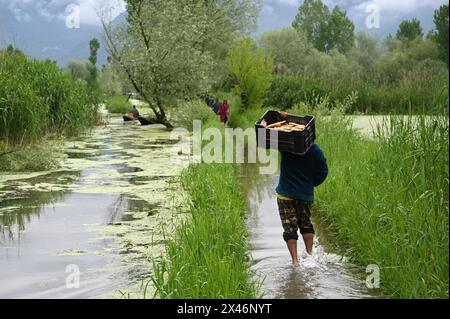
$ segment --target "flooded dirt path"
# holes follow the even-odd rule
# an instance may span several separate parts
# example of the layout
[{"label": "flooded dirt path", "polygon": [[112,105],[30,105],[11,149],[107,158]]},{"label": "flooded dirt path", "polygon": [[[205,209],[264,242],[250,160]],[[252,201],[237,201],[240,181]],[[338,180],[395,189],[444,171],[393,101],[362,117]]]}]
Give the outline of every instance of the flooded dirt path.
[{"label": "flooded dirt path", "polygon": [[317,234],[314,247],[315,256],[314,260],[305,261],[306,254],[303,241],[299,239],[299,256],[301,260],[300,265],[294,268],[291,264],[291,259],[282,235],[283,231],[278,213],[275,189],[278,182],[279,176],[263,176],[255,173],[255,167],[251,168],[247,167],[241,167],[242,179],[248,194],[249,213],[247,222],[250,235],[251,254],[253,261],[252,269],[263,281],[262,290],[264,298],[287,299],[310,299],[323,298],[328,299],[373,298],[367,289],[363,280],[357,278],[365,278],[364,270],[351,264],[343,257],[330,252],[322,244],[323,234],[320,225],[315,224]]},{"label": "flooded dirt path", "polygon": [[[142,127],[136,124],[124,124],[121,118],[112,117],[108,126],[95,128],[92,132],[65,144],[66,159],[59,170],[32,174],[0,174],[0,298],[94,298],[121,297],[123,292],[139,293],[142,280],[148,277],[151,271],[151,258],[162,254],[164,247],[164,230],[172,228],[175,212],[183,211],[177,204],[178,185],[175,181],[182,167],[170,161],[171,143],[170,132],[159,126]],[[79,287],[74,286],[73,276],[79,271]]]}]

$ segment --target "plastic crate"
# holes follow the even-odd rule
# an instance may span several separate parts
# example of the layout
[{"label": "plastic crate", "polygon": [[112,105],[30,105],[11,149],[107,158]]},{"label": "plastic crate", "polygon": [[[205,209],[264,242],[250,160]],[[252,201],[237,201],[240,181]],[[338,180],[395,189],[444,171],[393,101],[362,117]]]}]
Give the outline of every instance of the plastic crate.
[{"label": "plastic crate", "polygon": [[[301,155],[306,154],[314,143],[316,139],[315,118],[312,116],[297,116],[288,114],[287,117],[282,119],[280,112],[271,110],[266,112],[255,124],[258,147],[269,149],[277,149],[281,152],[286,152]],[[264,119],[268,125],[285,120],[288,122],[293,122],[299,124],[305,125],[305,130],[302,132],[297,131],[289,132],[285,132],[268,129],[260,124]],[[271,142],[271,132],[275,132],[273,134],[277,134],[278,138],[278,143]],[[259,133],[264,135],[263,142],[260,142]]]}]

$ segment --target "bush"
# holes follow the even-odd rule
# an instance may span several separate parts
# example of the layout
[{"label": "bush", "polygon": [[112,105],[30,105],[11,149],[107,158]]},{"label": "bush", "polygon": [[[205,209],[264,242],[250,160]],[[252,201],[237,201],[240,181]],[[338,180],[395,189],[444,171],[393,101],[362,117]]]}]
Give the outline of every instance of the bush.
[{"label": "bush", "polygon": [[43,62],[27,58],[23,53],[10,53],[2,51],[0,57],[0,137],[9,144],[17,144],[28,143],[39,139],[48,132],[69,133],[74,133],[94,123],[97,113],[97,107],[98,103],[96,97],[84,83],[73,80],[70,76],[58,68],[54,63],[47,61]]},{"label": "bush", "polygon": [[234,91],[240,96],[243,107],[247,108],[253,106],[259,106],[263,103],[264,96],[272,81],[273,59],[269,56],[267,56],[263,49],[258,49],[250,38],[245,38],[230,49],[228,60],[230,72],[236,80],[237,84]]},{"label": "bush", "polygon": [[127,98],[123,96],[118,95],[116,96],[108,97],[105,103],[106,108],[110,113],[123,114],[128,113],[132,107],[131,102],[127,100]]},{"label": "bush", "polygon": [[31,146],[31,145],[18,149],[12,149],[5,145],[0,145],[0,172],[4,171],[7,172],[13,171],[14,172],[29,172],[46,171],[58,168],[61,160],[63,159],[64,155],[61,149],[61,143],[54,141],[51,142],[45,141],[45,143],[41,142],[35,143]]},{"label": "bush", "polygon": [[[372,83],[361,79],[352,79],[345,75],[335,78],[325,78],[309,75],[301,75],[275,78],[266,96],[267,100],[266,107],[278,107],[282,109],[288,109],[300,103],[312,104],[319,98],[329,97],[332,106],[343,100],[348,96],[357,93],[358,99],[351,108],[346,111],[350,113],[360,112],[371,113],[399,114],[412,112],[417,113],[426,112],[431,114],[447,112],[448,106],[448,82],[445,81],[447,73],[430,62],[436,72],[430,72],[427,62],[423,62],[404,75],[401,82],[392,85]],[[431,108],[425,108],[426,105],[435,105]]]},{"label": "bush", "polygon": [[153,263],[154,269],[153,283],[156,290],[155,297],[175,299],[180,298],[206,299],[231,298],[259,298],[258,283],[253,279],[247,255],[247,231],[245,223],[245,204],[237,178],[237,167],[230,164],[200,164],[190,166],[182,173],[181,182],[189,201],[190,217],[178,226],[173,238],[169,240],[167,250],[167,257]]},{"label": "bush", "polygon": [[207,122],[216,116],[211,108],[208,107],[204,101],[200,100],[196,100],[192,101],[183,101],[178,103],[179,105],[174,113],[172,120],[175,125],[176,126],[185,128],[192,131],[194,120],[200,120],[203,124]]},{"label": "bush", "polygon": [[336,233],[338,241],[348,249],[348,253],[361,265],[378,264],[381,271],[381,283],[385,293],[393,297],[408,298],[448,298],[448,120],[444,117],[404,117],[386,117],[386,125],[380,126],[376,137],[378,142],[366,140],[351,129],[351,121],[342,117],[323,118],[318,127],[319,133],[319,142],[328,158],[331,172],[328,181],[318,189],[317,198],[318,214],[323,221],[322,225],[327,225]]}]

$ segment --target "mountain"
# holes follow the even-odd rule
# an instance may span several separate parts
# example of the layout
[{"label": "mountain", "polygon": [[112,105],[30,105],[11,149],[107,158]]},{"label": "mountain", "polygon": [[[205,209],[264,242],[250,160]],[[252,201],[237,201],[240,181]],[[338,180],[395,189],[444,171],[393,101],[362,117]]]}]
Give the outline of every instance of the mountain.
[{"label": "mountain", "polygon": [[[7,45],[12,44],[30,56],[39,59],[48,59],[57,61],[58,65],[65,66],[68,61],[72,59],[81,60],[87,60],[90,54],[89,45],[89,41],[94,37],[98,38],[100,42],[103,42],[103,30],[101,26],[95,25],[82,24],[79,29],[71,29],[66,27],[65,21],[57,19],[49,20],[43,18],[37,14],[29,13],[30,17],[27,21],[20,21],[6,10],[0,10],[0,48],[6,47]],[[98,53],[98,65],[106,64],[107,54],[102,46]]]}]

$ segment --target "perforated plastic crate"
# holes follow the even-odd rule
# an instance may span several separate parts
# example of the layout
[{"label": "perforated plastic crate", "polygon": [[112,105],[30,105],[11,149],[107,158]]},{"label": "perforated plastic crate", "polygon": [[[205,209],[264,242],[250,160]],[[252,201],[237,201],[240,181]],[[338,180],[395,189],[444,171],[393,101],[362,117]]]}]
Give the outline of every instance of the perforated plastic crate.
[{"label": "perforated plastic crate", "polygon": [[[286,118],[282,118],[280,112],[271,110],[266,112],[255,124],[258,147],[277,149],[282,152],[286,152],[301,155],[306,154],[314,143],[316,139],[315,118],[312,116],[299,116],[288,114]],[[305,125],[305,130],[302,132],[297,131],[287,132],[277,131],[272,129],[268,129],[260,124],[264,119],[268,125],[283,121],[291,122],[299,124]],[[275,132],[276,136],[278,136],[278,144],[271,140],[271,132]],[[265,137],[261,143],[258,137],[258,134],[264,134]]]}]

